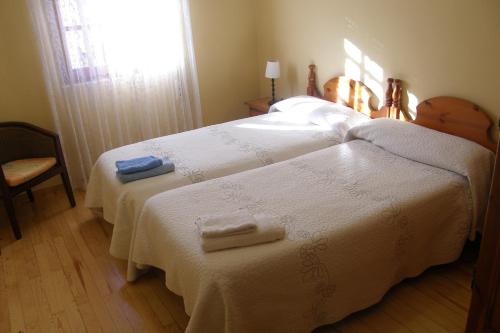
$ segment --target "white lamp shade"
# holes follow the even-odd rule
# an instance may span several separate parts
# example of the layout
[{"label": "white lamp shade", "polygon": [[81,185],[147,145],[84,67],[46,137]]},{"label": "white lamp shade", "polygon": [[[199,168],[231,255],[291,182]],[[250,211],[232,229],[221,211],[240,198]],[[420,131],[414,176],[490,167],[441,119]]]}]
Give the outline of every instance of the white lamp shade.
[{"label": "white lamp shade", "polygon": [[271,60],[267,62],[265,77],[271,79],[276,79],[280,78],[280,65],[279,61],[275,60]]}]

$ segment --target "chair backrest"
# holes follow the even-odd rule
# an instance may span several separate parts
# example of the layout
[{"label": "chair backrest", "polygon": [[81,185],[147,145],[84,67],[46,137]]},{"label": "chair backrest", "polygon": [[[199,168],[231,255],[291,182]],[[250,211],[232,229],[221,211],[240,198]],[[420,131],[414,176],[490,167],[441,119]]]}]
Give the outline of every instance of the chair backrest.
[{"label": "chair backrest", "polygon": [[5,123],[0,123],[0,165],[9,161],[28,158],[47,157],[57,157],[56,146],[56,141],[57,135],[51,132],[26,123],[7,122]]}]

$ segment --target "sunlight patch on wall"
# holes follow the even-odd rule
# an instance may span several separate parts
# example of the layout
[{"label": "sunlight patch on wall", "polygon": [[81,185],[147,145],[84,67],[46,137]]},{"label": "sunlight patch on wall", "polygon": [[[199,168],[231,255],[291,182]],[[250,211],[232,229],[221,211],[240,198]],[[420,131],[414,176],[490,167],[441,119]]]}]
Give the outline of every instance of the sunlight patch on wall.
[{"label": "sunlight patch on wall", "polygon": [[408,108],[409,112],[413,119],[415,119],[417,111],[417,107],[419,103],[419,101],[416,95],[409,91],[407,91],[408,103]]},{"label": "sunlight patch on wall", "polygon": [[344,48],[347,55],[358,64],[361,64],[362,58],[362,53],[360,49],[347,39],[344,39]]},{"label": "sunlight patch on wall", "polygon": [[345,62],[345,76],[352,79],[360,81],[361,79],[361,70],[360,66],[356,64],[352,59],[347,58]]},{"label": "sunlight patch on wall", "polygon": [[383,86],[384,76],[384,69],[367,55],[363,54],[362,50],[349,40],[344,38],[344,49],[346,54],[345,67],[345,74],[348,78],[360,81],[363,79],[363,83],[370,88],[377,97],[379,103],[379,107],[382,107],[384,102],[384,90]]},{"label": "sunlight patch on wall", "polygon": [[368,56],[365,55],[364,60],[364,67],[367,72],[376,80],[379,82],[382,82],[384,78],[384,72],[383,68],[374,61]]},{"label": "sunlight patch on wall", "polygon": [[379,100],[379,107],[382,107],[383,103],[384,93],[385,95],[384,89],[380,81],[378,81],[373,78],[368,74],[365,74],[364,81],[363,81],[372,91],[377,97]]}]

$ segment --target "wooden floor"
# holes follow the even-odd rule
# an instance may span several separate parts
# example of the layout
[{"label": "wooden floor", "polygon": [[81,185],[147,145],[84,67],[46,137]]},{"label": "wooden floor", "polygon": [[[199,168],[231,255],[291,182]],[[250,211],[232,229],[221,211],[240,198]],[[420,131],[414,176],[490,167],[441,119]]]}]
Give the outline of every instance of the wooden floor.
[{"label": "wooden floor", "polygon": [[[124,280],[126,265],[123,261],[113,259],[108,253],[111,229],[108,224],[93,216],[89,210],[83,208],[83,193],[76,193],[78,206],[71,210],[61,188],[53,188],[35,193],[36,202],[32,204],[24,197],[19,197],[17,201],[18,215],[24,236],[21,241],[14,241],[3,210],[0,211],[0,332],[183,332],[189,320],[183,309],[182,299],[169,292],[163,284],[162,272],[152,272],[131,285]],[[355,314],[339,323],[317,329],[317,333],[332,332],[427,332],[463,332],[470,295],[469,289],[472,269],[472,259],[463,259],[454,264],[431,269],[420,277],[406,281],[389,292],[381,303],[369,309]]]}]

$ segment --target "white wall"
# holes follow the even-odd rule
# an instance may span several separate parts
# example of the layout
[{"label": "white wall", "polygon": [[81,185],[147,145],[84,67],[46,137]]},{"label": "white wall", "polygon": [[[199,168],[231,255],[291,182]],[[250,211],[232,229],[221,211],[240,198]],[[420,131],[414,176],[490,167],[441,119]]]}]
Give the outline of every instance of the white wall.
[{"label": "white wall", "polygon": [[[497,125],[500,112],[500,0],[382,0],[376,1],[346,0],[258,0],[258,63],[262,72],[266,59],[274,57],[282,61],[283,79],[279,79],[281,96],[287,96],[304,93],[306,85],[307,65],[312,62],[318,65],[319,82],[323,83],[333,76],[344,73],[346,59],[353,58],[346,54],[343,40],[347,39],[384,69],[384,78],[393,77],[403,79],[409,89],[420,100],[441,95],[448,95],[468,99],[478,104],[490,114]],[[260,94],[268,94],[268,82],[260,78]]]}]

